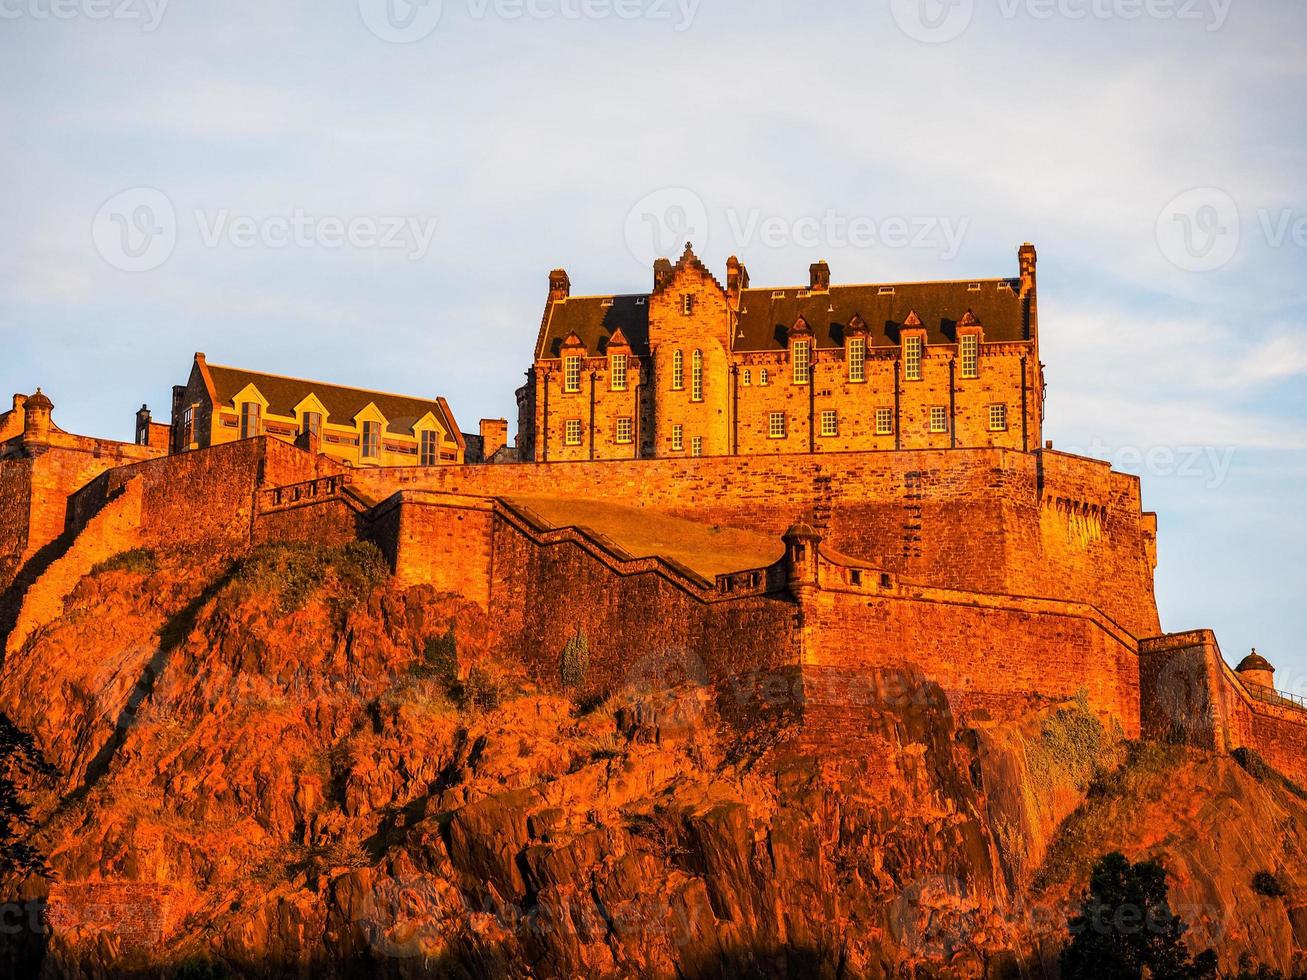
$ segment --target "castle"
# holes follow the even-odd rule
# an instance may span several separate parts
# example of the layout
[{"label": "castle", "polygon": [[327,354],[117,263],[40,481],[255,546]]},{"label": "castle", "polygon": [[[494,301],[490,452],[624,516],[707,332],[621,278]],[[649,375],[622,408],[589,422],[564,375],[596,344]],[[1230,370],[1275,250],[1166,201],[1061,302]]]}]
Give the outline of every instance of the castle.
[{"label": "castle", "polygon": [[1181,741],[1221,751],[1252,747],[1285,773],[1307,780],[1307,709],[1274,689],[1273,667],[1256,654],[1232,670],[1209,631],[1163,635],[1153,590],[1158,519],[1142,509],[1139,479],[1044,444],[1035,249],[1024,245],[1017,279],[838,287],[820,262],[803,289],[750,289],[746,269],[731,259],[723,287],[688,247],[678,263],[658,262],[650,295],[572,298],[567,274],[556,271],[520,405],[517,448],[508,448],[505,423],[487,420],[476,437],[460,434],[448,405],[216,367],[197,356],[187,383],[174,389],[172,424],[154,424],[144,409],[132,444],[68,435],[52,422],[52,401],[39,391],[0,417],[0,627],[12,652],[62,614],[64,598],[93,565],[130,548],[186,545],[235,551],[268,541],[376,542],[399,580],[461,595],[490,613],[498,653],[523,662],[543,685],[562,686],[562,652],[579,633],[591,652],[578,697],[655,679],[695,679],[715,686],[723,715],[741,725],[781,714],[822,744],[857,749],[887,669],[909,664],[940,687],[962,719],[1006,718],[1076,695],[1129,736]]}]

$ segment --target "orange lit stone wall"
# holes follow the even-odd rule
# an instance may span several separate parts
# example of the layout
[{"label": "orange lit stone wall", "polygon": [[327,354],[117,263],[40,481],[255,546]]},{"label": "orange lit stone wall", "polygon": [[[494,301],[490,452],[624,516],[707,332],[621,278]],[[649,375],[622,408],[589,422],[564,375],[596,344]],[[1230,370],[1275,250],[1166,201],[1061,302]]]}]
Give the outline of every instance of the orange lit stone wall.
[{"label": "orange lit stone wall", "polygon": [[378,500],[397,489],[414,488],[487,496],[540,495],[609,499],[707,522],[779,535],[800,515],[825,525],[826,546],[916,582],[947,588],[1078,601],[1092,604],[1138,637],[1160,632],[1152,582],[1155,524],[1141,509],[1138,479],[1113,472],[1108,464],[1057,453],[981,449],[674,460],[613,461],[596,463],[409,469],[352,474],[355,484]]}]

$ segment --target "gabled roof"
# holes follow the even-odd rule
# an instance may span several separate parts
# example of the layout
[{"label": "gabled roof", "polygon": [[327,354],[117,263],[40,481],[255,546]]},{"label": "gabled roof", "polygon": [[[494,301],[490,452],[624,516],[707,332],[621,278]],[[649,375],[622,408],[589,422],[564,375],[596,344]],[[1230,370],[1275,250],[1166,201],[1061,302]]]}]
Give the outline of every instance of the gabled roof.
[{"label": "gabled roof", "polygon": [[321,382],[282,376],[207,363],[208,374],[212,381],[215,404],[234,408],[232,398],[252,383],[268,402],[268,412],[285,417],[294,417],[296,407],[310,394],[316,396],[328,413],[330,423],[346,424],[371,403],[387,418],[387,429],[390,433],[412,435],[414,425],[430,412],[439,419],[454,439],[461,439],[461,433],[444,398],[426,399],[347,387]]},{"label": "gabled roof", "polygon": [[560,356],[561,346],[568,336],[575,333],[591,356],[599,356],[606,352],[608,342],[619,329],[634,353],[640,357],[649,353],[648,293],[643,295],[574,297],[550,304],[542,332],[541,349],[537,351],[537,358],[556,358]]}]

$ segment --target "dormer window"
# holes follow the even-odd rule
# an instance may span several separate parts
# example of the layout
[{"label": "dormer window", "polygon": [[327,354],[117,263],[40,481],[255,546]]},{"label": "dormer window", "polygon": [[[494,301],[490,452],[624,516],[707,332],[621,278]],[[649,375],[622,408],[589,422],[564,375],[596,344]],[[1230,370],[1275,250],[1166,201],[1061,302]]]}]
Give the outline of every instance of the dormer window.
[{"label": "dormer window", "polygon": [[847,352],[848,378],[850,382],[858,383],[865,382],[866,378],[865,367],[866,362],[867,344],[865,337],[853,337],[848,340]]},{"label": "dormer window", "polygon": [[810,342],[806,340],[800,340],[793,343],[792,352],[793,381],[797,384],[808,384],[811,378],[811,349]]},{"label": "dormer window", "polygon": [[320,438],[322,434],[322,417],[321,413],[315,412],[304,412],[302,419],[302,431],[316,438]]},{"label": "dormer window", "polygon": [[423,430],[420,435],[420,465],[426,467],[436,466],[438,462],[439,444],[439,437],[437,432],[433,430]]},{"label": "dormer window", "polygon": [[241,440],[250,438],[259,434],[261,407],[257,402],[244,402],[241,406],[239,431]]},{"label": "dormer window", "polygon": [[961,377],[965,379],[974,379],[979,377],[979,337],[974,334],[964,334],[959,340]]},{"label": "dormer window", "polygon": [[568,355],[564,360],[564,392],[575,393],[581,391],[581,370],[582,358],[578,355]]},{"label": "dormer window", "polygon": [[362,426],[361,455],[363,459],[376,459],[380,456],[381,424],[375,421],[364,421]]},{"label": "dormer window", "polygon": [[904,371],[905,379],[911,381],[918,381],[922,379],[923,339],[919,336],[904,337]]},{"label": "dormer window", "polygon": [[627,389],[628,356],[623,353],[610,355],[610,379],[611,389],[615,391],[623,391]]},{"label": "dormer window", "polygon": [[672,370],[672,390],[683,390],[684,386],[684,359],[683,352],[678,349],[673,353]]}]

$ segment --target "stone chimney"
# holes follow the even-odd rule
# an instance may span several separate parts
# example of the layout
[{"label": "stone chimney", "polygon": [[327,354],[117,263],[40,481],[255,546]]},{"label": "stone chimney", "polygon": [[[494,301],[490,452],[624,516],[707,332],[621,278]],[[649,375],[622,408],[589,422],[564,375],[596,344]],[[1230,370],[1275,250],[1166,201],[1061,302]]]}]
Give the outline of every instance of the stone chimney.
[{"label": "stone chimney", "polygon": [[1034,285],[1036,277],[1037,255],[1036,248],[1028,241],[1019,248],[1019,267],[1023,286],[1027,288]]},{"label": "stone chimney", "polygon": [[33,395],[26,399],[24,406],[24,444],[31,446],[40,446],[48,444],[51,427],[51,417],[53,405],[38,387]]},{"label": "stone chimney", "polygon": [[810,266],[810,281],[811,289],[815,292],[828,292],[831,284],[831,273],[830,266],[824,259]]},{"label": "stone chimney", "polygon": [[151,422],[151,413],[147,405],[143,404],[136,414],[135,441],[136,445],[148,446],[149,442]]},{"label": "stone chimney", "polygon": [[490,462],[495,454],[508,445],[508,423],[506,419],[481,419],[479,427],[482,443],[483,458],[484,462]]},{"label": "stone chimney", "polygon": [[727,290],[730,295],[737,297],[745,290],[749,288],[749,275],[747,269],[736,256],[731,256],[727,262]]},{"label": "stone chimney", "polygon": [[665,258],[658,258],[654,264],[654,291],[657,292],[670,280],[674,271],[674,267],[670,260]]},{"label": "stone chimney", "polygon": [[12,409],[15,413],[23,410],[27,400],[27,396],[23,394],[14,394],[12,400]]},{"label": "stone chimney", "polygon": [[571,285],[568,273],[563,269],[555,269],[550,273],[549,282],[549,297],[551,302],[557,302],[569,298]]}]

